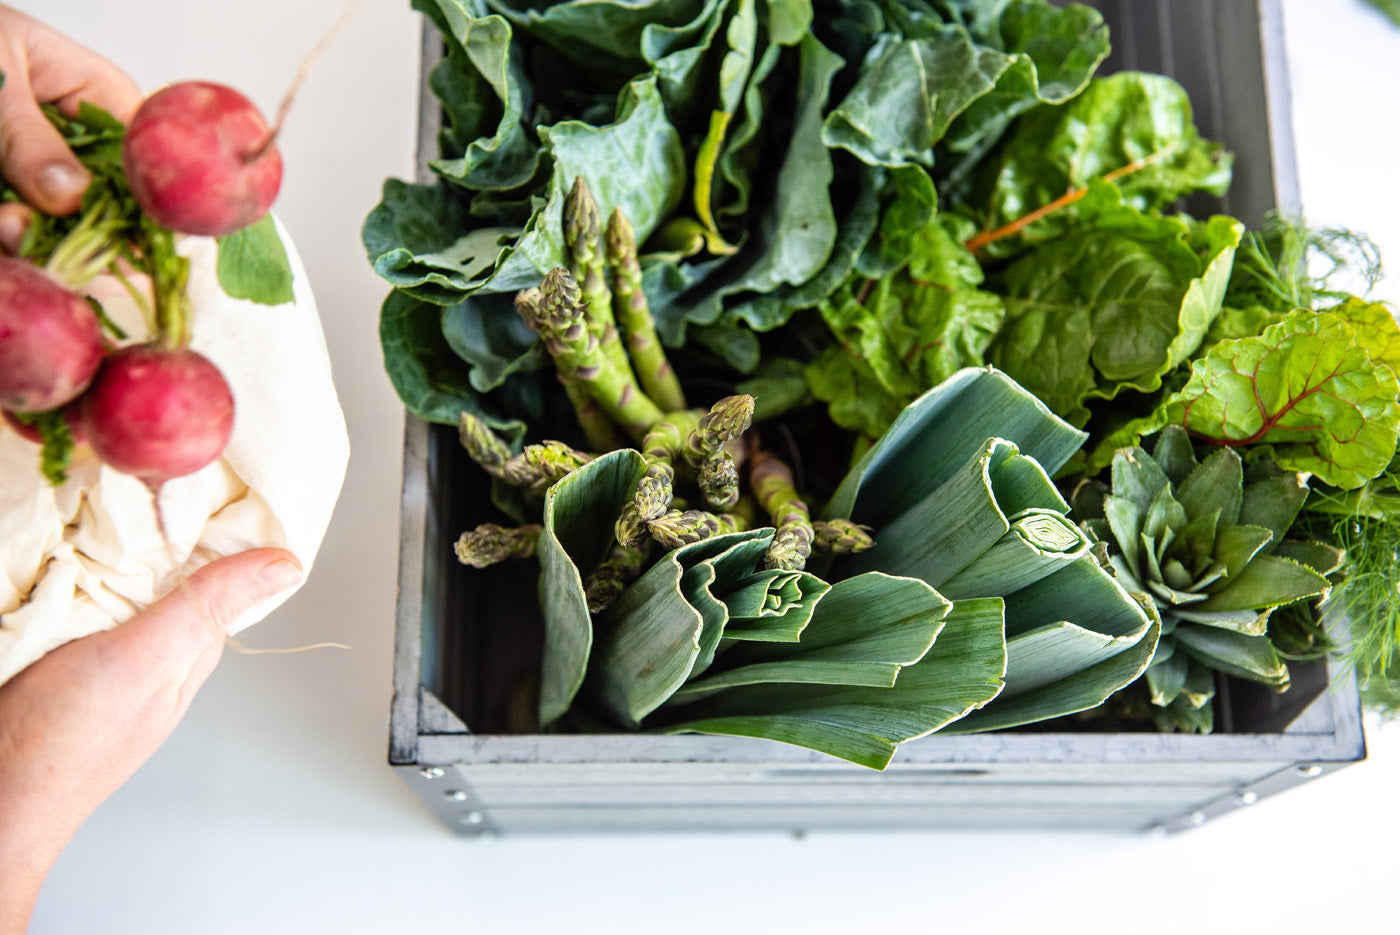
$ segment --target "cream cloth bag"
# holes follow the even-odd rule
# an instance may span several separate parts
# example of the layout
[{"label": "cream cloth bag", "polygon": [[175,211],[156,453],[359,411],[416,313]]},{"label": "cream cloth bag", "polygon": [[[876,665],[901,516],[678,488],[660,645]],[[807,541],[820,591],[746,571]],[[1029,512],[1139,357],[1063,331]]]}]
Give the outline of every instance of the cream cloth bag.
[{"label": "cream cloth bag", "polygon": [[[231,440],[220,459],[194,474],[167,482],[160,491],[160,505],[169,542],[162,536],[151,493],[141,482],[101,465],[87,446],[78,445],[66,484],[54,488],[39,473],[39,448],[0,420],[0,683],[64,642],[115,626],[175,588],[183,577],[215,558],[266,545],[289,549],[309,574],[341,489],[348,458],[348,437],[333,383],[326,345],[306,275],[285,231],[278,226],[294,275],[294,301],[275,307],[227,297],[217,283],[215,242],[207,238],[184,238],[179,250],[191,260],[188,294],[193,307],[191,346],[211,359],[225,375],[235,399],[235,424]],[[106,301],[107,311],[132,335],[145,330],[133,302]],[[259,620],[294,593],[294,588],[266,600],[239,618],[231,633]]]}]

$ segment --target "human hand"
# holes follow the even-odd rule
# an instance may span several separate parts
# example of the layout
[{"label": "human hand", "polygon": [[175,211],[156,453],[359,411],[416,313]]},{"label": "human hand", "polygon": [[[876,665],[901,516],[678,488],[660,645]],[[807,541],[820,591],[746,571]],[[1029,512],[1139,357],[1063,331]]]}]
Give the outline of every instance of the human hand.
[{"label": "human hand", "polygon": [[29,219],[31,206],[51,215],[65,215],[76,211],[91,177],[41,112],[39,104],[52,103],[67,115],[76,115],[80,100],[96,104],[124,121],[129,119],[143,98],[135,83],[118,68],[100,56],[27,15],[0,4],[0,72],[5,77],[0,89],[0,171],[28,204],[0,204],[0,249],[15,254]]},{"label": "human hand", "polygon": [[220,657],[229,625],[258,602],[290,587],[301,579],[301,566],[290,552],[265,547],[226,557],[204,566],[171,593],[122,625],[60,646],[0,686],[0,830],[0,935],[23,933],[45,875],[80,824],[148,758],[170,734]]}]

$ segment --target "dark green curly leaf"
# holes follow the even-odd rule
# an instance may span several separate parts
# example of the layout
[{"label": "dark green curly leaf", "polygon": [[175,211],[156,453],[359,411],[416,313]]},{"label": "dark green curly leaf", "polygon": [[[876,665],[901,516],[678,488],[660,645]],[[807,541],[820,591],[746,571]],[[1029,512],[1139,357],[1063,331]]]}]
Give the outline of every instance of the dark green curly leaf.
[{"label": "dark green curly leaf", "polygon": [[871,49],[861,69],[859,81],[826,117],[822,136],[827,146],[845,148],[869,164],[899,167],[910,163],[931,164],[933,147],[943,138],[951,122],[978,98],[990,92],[1013,58],[993,49],[977,45],[963,33],[951,32],[926,38],[905,39],[888,33]]}]

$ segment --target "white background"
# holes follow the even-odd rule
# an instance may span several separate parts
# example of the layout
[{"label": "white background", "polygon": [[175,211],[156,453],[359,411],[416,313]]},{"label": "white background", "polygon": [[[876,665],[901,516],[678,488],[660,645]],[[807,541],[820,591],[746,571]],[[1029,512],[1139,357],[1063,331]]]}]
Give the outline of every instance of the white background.
[{"label": "white background", "polygon": [[[1371,729],[1369,761],[1171,839],[1079,834],[813,834],[803,840],[780,836],[460,840],[432,821],[386,764],[402,413],[382,370],[375,323],[384,288],[367,267],[357,233],[386,176],[412,176],[419,25],[406,0],[362,0],[358,13],[306,83],[282,138],[287,180],[277,209],[302,254],[317,294],[354,449],[348,477],[325,547],[304,591],[244,637],[248,645],[275,647],[334,640],[354,647],[285,656],[228,654],[172,739],[80,832],[48,880],[33,922],[34,933],[386,933],[425,931],[629,933],[914,931],[1163,932],[1400,932],[1394,901],[1394,846],[1400,838],[1400,726]],[[1304,205],[1312,221],[1368,231],[1400,263],[1395,152],[1400,152],[1400,33],[1356,0],[1286,0]],[[147,91],[173,79],[205,78],[234,84],[271,113],[303,55],[342,10],[342,0],[240,0],[233,2],[26,0],[17,4],[123,65]],[[1393,277],[1381,290],[1392,301],[1400,291]]]}]

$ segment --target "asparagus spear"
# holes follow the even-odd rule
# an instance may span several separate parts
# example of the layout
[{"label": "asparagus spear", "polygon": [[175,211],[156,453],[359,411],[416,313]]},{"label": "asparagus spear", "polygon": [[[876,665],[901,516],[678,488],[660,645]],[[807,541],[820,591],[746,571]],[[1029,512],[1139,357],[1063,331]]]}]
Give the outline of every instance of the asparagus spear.
[{"label": "asparagus spear", "polygon": [[814,538],[814,547],[836,554],[853,554],[870,548],[875,544],[871,535],[871,527],[858,524],[846,519],[836,519],[827,521],[813,521]]},{"label": "asparagus spear", "polygon": [[787,570],[801,570],[810,554],[815,535],[807,506],[795,489],[792,473],[789,467],[769,452],[757,448],[750,456],[750,484],[757,499],[772,519],[776,530],[765,556],[765,567]]},{"label": "asparagus spear", "polygon": [[615,207],[609,219],[605,235],[607,258],[613,273],[613,293],[616,316],[625,335],[626,346],[645,392],[652,397],[664,411],[677,411],[686,409],[684,393],[660,342],[644,291],[634,228],[621,209]]},{"label": "asparagus spear", "polygon": [[[626,446],[626,441],[607,417],[599,403],[591,396],[577,378],[559,369],[558,376],[573,407],[578,421],[590,448],[596,451],[609,451]],[[520,291],[515,298],[515,309],[527,323],[538,318],[542,313],[543,293],[537,286]]]},{"label": "asparagus spear", "polygon": [[595,336],[612,366],[631,371],[631,362],[621,342],[612,306],[612,296],[609,286],[599,208],[583,176],[576,176],[563,208],[565,242],[570,254],[570,271],[578,282],[586,307],[586,319],[589,330]]},{"label": "asparagus spear", "polygon": [[593,459],[592,455],[579,452],[562,442],[547,440],[541,443],[526,446],[519,455],[514,456],[503,464],[500,475],[507,483],[540,492],[555,482]]},{"label": "asparagus spear", "polygon": [[644,549],[619,545],[614,548],[607,559],[596,568],[583,583],[590,612],[599,613],[611,606],[631,582],[640,575],[646,562],[647,553]]},{"label": "asparagus spear", "polygon": [[668,550],[724,533],[739,531],[744,527],[741,519],[733,514],[718,514],[697,510],[671,510],[647,524],[652,536]]},{"label": "asparagus spear", "polygon": [[464,564],[477,568],[484,568],[510,558],[526,558],[534,555],[538,538],[543,528],[538,524],[531,524],[513,528],[506,528],[495,524],[487,523],[463,533],[455,544],[454,550],[459,560]]},{"label": "asparagus spear", "polygon": [[474,415],[465,411],[459,414],[458,427],[461,444],[471,458],[489,474],[496,477],[501,477],[505,463],[512,457],[509,448],[504,441],[491,430],[483,421]]},{"label": "asparagus spear", "polygon": [[722,510],[731,509],[737,501],[739,494],[739,480],[737,466],[728,446],[739,439],[752,423],[755,401],[752,396],[740,394],[723,398],[715,403],[700,419],[698,425],[685,441],[684,454],[688,463],[696,469],[701,490],[711,505]]},{"label": "asparagus spear", "polygon": [[540,288],[541,295],[539,303],[517,301],[516,308],[530,327],[540,333],[564,381],[576,380],[600,406],[609,419],[624,429],[633,439],[640,440],[650,426],[662,417],[661,409],[640,390],[630,369],[612,366],[602,351],[597,339],[588,329],[585,318],[585,306],[576,280],[566,269],[556,268],[546,274]]}]

